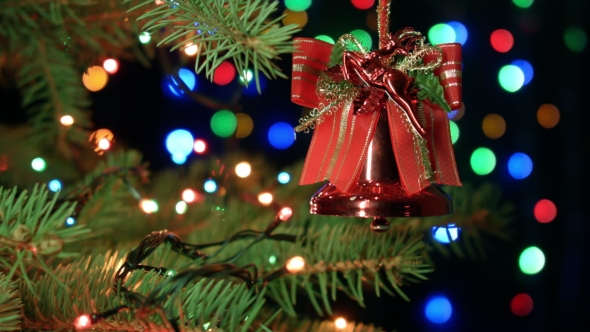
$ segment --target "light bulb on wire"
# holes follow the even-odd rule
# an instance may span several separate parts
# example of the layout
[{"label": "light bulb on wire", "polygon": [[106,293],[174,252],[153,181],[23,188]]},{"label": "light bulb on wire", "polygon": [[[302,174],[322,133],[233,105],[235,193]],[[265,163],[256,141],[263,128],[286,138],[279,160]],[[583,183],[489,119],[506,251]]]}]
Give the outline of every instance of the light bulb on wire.
[{"label": "light bulb on wire", "polygon": [[289,273],[297,273],[302,271],[305,267],[305,260],[300,256],[295,256],[288,260],[286,265],[285,266],[285,267]]},{"label": "light bulb on wire", "polygon": [[289,207],[285,207],[281,209],[279,213],[279,219],[283,221],[286,221],[291,217],[293,212],[291,208]]},{"label": "light bulb on wire", "polygon": [[340,330],[345,329],[347,326],[347,322],[345,318],[339,317],[334,321],[335,325],[336,328]]},{"label": "light bulb on wire", "polygon": [[87,314],[83,314],[85,315],[78,316],[74,321],[74,325],[78,330],[83,329],[87,329],[92,325],[92,321],[90,316]]}]

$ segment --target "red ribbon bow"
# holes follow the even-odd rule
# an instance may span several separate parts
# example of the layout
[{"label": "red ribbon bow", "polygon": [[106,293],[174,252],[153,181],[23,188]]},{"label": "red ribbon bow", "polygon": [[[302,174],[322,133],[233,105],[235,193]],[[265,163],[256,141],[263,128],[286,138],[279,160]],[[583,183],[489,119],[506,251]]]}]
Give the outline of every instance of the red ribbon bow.
[{"label": "red ribbon bow", "polygon": [[[419,122],[408,113],[419,104],[414,95],[403,89],[387,88],[387,84],[399,85],[403,78],[397,81],[389,76],[401,74],[388,69],[370,68],[371,64],[364,60],[362,55],[351,55],[360,60],[355,67],[346,60],[340,69],[336,66],[328,69],[328,65],[333,45],[312,38],[295,38],[294,43],[296,48],[293,57],[292,101],[305,107],[318,108],[326,102],[316,93],[316,87],[320,73],[325,72],[337,81],[340,76],[352,83],[366,82],[366,74],[371,75],[369,85],[360,89],[356,98],[344,103],[331,115],[324,115],[322,122],[315,125],[314,133],[301,176],[300,185],[312,184],[326,180],[330,181],[340,190],[346,193],[355,187],[378,121],[383,106],[386,110],[390,131],[391,141],[400,175],[402,185],[409,194],[417,193],[433,183],[460,186],[461,184],[458,174],[451,140],[448,116],[439,106],[426,100],[422,101],[423,121]],[[443,47],[443,65],[460,66],[460,45],[458,53],[455,47]],[[445,92],[445,98],[460,98],[460,80],[447,85],[446,89],[459,89],[459,92]],[[452,50],[453,60],[445,59],[445,49]],[[453,66],[453,75],[446,75],[455,79],[460,76]],[[375,56],[376,53],[391,52],[392,49],[373,52],[368,56]],[[461,101],[453,100],[448,102],[455,107]],[[404,106],[404,100],[411,103],[411,110]],[[435,73],[443,81],[439,67]],[[425,64],[434,59],[424,59]],[[407,81],[404,89],[410,85]]]}]

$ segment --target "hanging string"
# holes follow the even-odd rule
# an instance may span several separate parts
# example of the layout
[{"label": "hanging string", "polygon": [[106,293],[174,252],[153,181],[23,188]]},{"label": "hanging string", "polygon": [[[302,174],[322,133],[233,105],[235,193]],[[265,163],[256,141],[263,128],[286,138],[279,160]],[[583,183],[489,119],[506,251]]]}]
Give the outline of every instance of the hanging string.
[{"label": "hanging string", "polygon": [[380,0],[377,8],[378,20],[379,45],[379,48],[384,48],[388,41],[388,37],[390,25],[390,8],[391,0]]}]

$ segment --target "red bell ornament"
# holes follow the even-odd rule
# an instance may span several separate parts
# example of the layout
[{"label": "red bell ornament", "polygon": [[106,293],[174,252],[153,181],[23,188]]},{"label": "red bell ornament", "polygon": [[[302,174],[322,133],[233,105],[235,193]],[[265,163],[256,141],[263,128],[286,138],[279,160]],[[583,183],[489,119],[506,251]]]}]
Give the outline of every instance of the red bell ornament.
[{"label": "red bell ornament", "polygon": [[[423,217],[449,214],[453,211],[451,199],[440,189],[439,184],[461,186],[452,146],[447,111],[460,103],[460,45],[456,44],[435,47],[424,43],[422,35],[411,28],[404,28],[385,39],[379,50],[368,52],[349,34],[338,40],[344,48],[339,62],[329,64],[339,57],[332,53],[332,45],[316,40],[301,38],[295,40],[296,51],[294,55],[292,97],[294,102],[314,109],[308,117],[301,119],[296,131],[307,131],[312,128],[314,132],[300,181],[302,185],[329,180],[311,199],[311,214],[375,218],[371,226],[374,231],[384,231],[390,227],[385,217]],[[351,43],[357,49],[346,49]],[[445,68],[439,70],[444,60]]]},{"label": "red bell ornament", "polygon": [[341,191],[332,183],[325,184],[311,199],[311,214],[372,218],[376,219],[388,217],[423,217],[449,214],[453,212],[452,202],[448,195],[435,184],[429,186],[416,194],[408,194],[401,183],[395,155],[392,148],[386,111],[382,109],[382,113],[378,122],[359,176],[355,186],[346,193]]}]

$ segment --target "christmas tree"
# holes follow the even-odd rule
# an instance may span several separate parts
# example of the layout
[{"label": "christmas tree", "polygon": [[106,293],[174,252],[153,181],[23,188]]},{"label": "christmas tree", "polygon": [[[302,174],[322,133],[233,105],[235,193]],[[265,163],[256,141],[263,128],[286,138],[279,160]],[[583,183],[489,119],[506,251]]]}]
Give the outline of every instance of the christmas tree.
[{"label": "christmas tree", "polygon": [[[20,104],[6,105],[5,124],[0,125],[0,330],[66,330],[71,329],[205,331],[381,331],[395,328],[396,316],[384,326],[343,314],[342,301],[363,312],[387,303],[411,301],[406,289],[412,284],[424,284],[446,261],[439,257],[481,259],[486,256],[485,233],[497,238],[508,238],[512,209],[501,197],[498,186],[487,184],[444,187],[454,203],[454,213],[442,216],[389,218],[387,230],[370,228],[368,219],[310,214],[309,201],[318,186],[299,186],[305,155],[283,157],[291,163],[272,158],[261,151],[241,148],[239,141],[252,133],[252,118],[243,110],[244,94],[257,93],[263,101],[268,79],[288,81],[292,76],[284,67],[295,51],[293,37],[309,37],[301,33],[311,1],[285,1],[285,12],[277,1],[250,0],[108,1],[4,1],[0,7],[0,63],[5,92],[17,94]],[[175,166],[152,173],[147,158],[109,129],[94,126],[90,112],[96,91],[101,91],[123,63],[138,62],[149,68],[156,63],[165,71],[164,91],[208,111],[206,119],[217,139],[195,139],[188,130],[176,130],[167,136],[166,147]],[[338,66],[345,48],[360,52],[383,48],[381,41],[389,30],[390,1],[380,0],[375,6],[374,1],[351,1],[360,10],[372,9],[368,17],[379,34],[379,45],[370,46],[371,34],[355,31],[350,36],[357,46],[336,39],[334,48],[342,47],[332,64]],[[416,98],[447,107],[450,117],[460,118],[464,108],[452,111],[443,98],[442,84],[427,70],[412,74],[421,91]],[[330,110],[304,106],[298,131],[314,130]],[[197,92],[197,78],[234,87],[233,93]],[[278,139],[270,144],[281,150],[293,145],[292,130]],[[475,166],[475,174],[485,175],[493,170],[483,159]],[[431,322],[444,323],[451,316],[439,308]],[[499,119],[487,128],[487,136],[500,135]],[[333,101],[350,92],[345,80]],[[462,41],[454,31],[452,40],[430,41],[434,44]],[[296,136],[308,145],[310,134],[300,133]],[[544,123],[552,122],[549,109]]]}]

